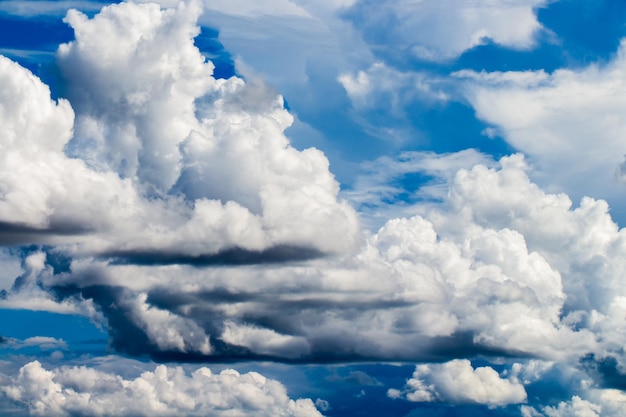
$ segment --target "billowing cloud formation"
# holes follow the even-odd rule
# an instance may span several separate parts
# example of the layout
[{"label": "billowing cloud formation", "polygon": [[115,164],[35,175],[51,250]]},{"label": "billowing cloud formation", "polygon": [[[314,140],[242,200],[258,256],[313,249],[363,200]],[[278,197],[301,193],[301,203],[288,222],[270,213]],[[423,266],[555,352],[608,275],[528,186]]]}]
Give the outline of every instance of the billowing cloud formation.
[{"label": "billowing cloud formation", "polygon": [[[49,89],[29,72],[7,59],[0,59],[0,121],[4,129],[0,141],[0,238],[6,246],[38,244],[19,254],[22,269],[0,305],[14,307],[30,302],[51,309],[81,312],[103,322],[116,352],[165,360],[273,359],[286,361],[409,360],[446,363],[420,367],[405,393],[406,398],[440,398],[459,402],[502,405],[524,401],[526,384],[487,367],[474,369],[463,358],[496,356],[564,361],[587,371],[603,389],[616,388],[625,368],[623,319],[626,313],[626,234],[614,224],[605,201],[584,198],[575,206],[567,195],[546,192],[530,180],[524,156],[514,155],[492,162],[472,151],[440,157],[406,153],[397,164],[381,162],[395,177],[416,171],[439,177],[423,195],[437,196],[437,204],[407,203],[403,216],[389,220],[377,231],[359,232],[354,209],[337,199],[339,188],[329,171],[325,155],[314,149],[296,151],[282,133],[292,120],[281,99],[260,82],[238,78],[218,79],[193,43],[200,8],[196,2],[188,2],[164,11],[154,4],[124,3],[108,6],[93,18],[71,11],[65,19],[75,30],[76,40],[60,47],[57,55],[66,99],[51,101]],[[44,409],[82,399],[81,390],[57,378],[66,371],[46,371],[32,363],[22,374],[39,375],[53,397],[42,401]],[[448,383],[450,374],[463,375],[477,391],[455,392]],[[574,399],[551,408],[523,408],[529,413],[565,412],[576,405]],[[545,74],[510,75],[512,82],[545,82]],[[369,75],[344,78],[356,94]],[[30,395],[19,387],[7,394],[18,401]],[[600,401],[589,396],[582,405],[593,411]],[[395,193],[393,187],[370,194]],[[1,262],[14,263],[10,253]],[[169,370],[160,367],[151,377]]]},{"label": "billowing cloud formation", "polygon": [[3,137],[1,222],[10,223],[5,240],[48,241],[34,231],[56,235],[89,234],[88,238],[71,240],[79,243],[78,250],[101,252],[148,251],[176,248],[175,253],[194,256],[235,248],[259,252],[277,245],[305,246],[318,251],[340,251],[353,245],[357,219],[351,207],[336,200],[339,188],[322,153],[312,148],[300,152],[291,147],[282,132],[293,120],[282,106],[282,100],[261,86],[238,79],[217,80],[212,77],[212,67],[193,44],[200,7],[195,2],[181,3],[178,9],[162,10],[156,5],[127,3],[108,6],[92,20],[73,10],[65,20],[75,28],[76,41],[59,47],[58,62],[67,81],[66,93],[77,113],[72,137],[73,112],[67,100],[51,102],[48,88],[24,69],[4,58],[1,65],[3,120],[6,132]]},{"label": "billowing cloud formation", "polygon": [[545,4],[545,0],[517,0],[502,2],[488,0],[471,2],[454,0],[438,1],[430,0],[413,2],[389,1],[383,2],[363,0],[356,3],[347,13],[348,17],[375,49],[382,44],[393,45],[396,51],[401,51],[403,55],[428,60],[441,60],[456,57],[466,50],[490,40],[506,47],[523,49],[531,47],[535,41],[534,37],[541,26],[537,20],[535,9]]},{"label": "billowing cloud formation", "polygon": [[389,390],[388,395],[394,399],[401,395],[410,401],[419,402],[425,402],[440,401],[456,403],[474,403],[492,405],[505,405],[525,402],[527,395],[523,386],[515,377],[511,379],[503,379],[492,367],[478,367],[474,369],[469,360],[454,360],[443,364],[425,365],[417,366],[412,378],[407,381],[407,386],[404,392],[393,389]]},{"label": "billowing cloud formation", "polygon": [[199,368],[189,376],[180,368],[170,368],[161,364],[152,372],[148,371],[133,379],[124,379],[117,375],[86,367],[64,367],[47,370],[36,360],[23,366],[14,380],[0,388],[0,392],[13,401],[28,408],[31,415],[40,416],[72,416],[76,415],[113,416],[230,416],[238,415],[311,417],[321,416],[310,399],[293,400],[289,398],[283,385],[254,372],[243,374],[231,369],[214,374],[207,368]]},{"label": "billowing cloud formation", "polygon": [[585,195],[594,195],[608,200],[622,222],[624,182],[624,156],[626,152],[626,145],[623,139],[626,132],[621,110],[625,104],[622,92],[626,85],[626,44],[623,40],[615,56],[607,64],[595,64],[579,69],[561,69],[549,74],[542,71],[478,73],[470,71],[461,71],[455,75],[463,79],[466,96],[476,111],[477,117],[496,127],[495,131],[517,149],[527,154],[534,167],[534,177],[542,185],[549,185],[579,198]]},{"label": "billowing cloud formation", "polygon": [[617,322],[625,316],[623,234],[610,219],[605,202],[586,199],[574,210],[566,195],[546,194],[528,179],[523,158],[517,155],[502,159],[496,169],[478,165],[469,170],[461,169],[451,180],[445,205],[428,208],[421,215],[390,220],[375,234],[366,239],[358,253],[292,265],[256,265],[210,268],[181,263],[168,265],[91,258],[75,259],[67,272],[42,276],[39,283],[62,297],[78,295],[80,299],[93,300],[107,320],[114,348],[131,353],[149,352],[155,355],[201,355],[205,357],[271,357],[286,360],[335,360],[339,358],[416,359],[451,358],[479,353],[534,356],[555,360],[574,360],[594,354],[597,360],[611,360],[623,363],[621,348],[624,337]]}]

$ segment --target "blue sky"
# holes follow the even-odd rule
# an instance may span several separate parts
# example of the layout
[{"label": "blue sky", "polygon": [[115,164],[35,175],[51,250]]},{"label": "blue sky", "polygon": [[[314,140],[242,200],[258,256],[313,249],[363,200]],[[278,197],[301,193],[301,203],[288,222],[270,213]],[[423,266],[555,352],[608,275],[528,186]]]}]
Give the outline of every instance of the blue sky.
[{"label": "blue sky", "polygon": [[0,415],[277,416],[619,416],[626,405],[626,284],[626,140],[626,5],[614,1],[548,0],[374,0],[201,0],[146,2],[0,1]]}]

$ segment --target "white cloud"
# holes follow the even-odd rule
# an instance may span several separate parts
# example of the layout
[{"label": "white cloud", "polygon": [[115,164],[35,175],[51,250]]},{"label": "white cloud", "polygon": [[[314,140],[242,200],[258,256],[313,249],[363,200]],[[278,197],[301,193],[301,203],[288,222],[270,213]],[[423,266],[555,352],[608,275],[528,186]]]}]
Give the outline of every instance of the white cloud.
[{"label": "white cloud", "polygon": [[283,0],[263,0],[259,1],[239,0],[204,0],[205,7],[209,10],[213,10],[228,14],[236,15],[249,16],[271,15],[272,16],[300,16],[305,17],[309,16],[305,9],[299,6],[297,1]]},{"label": "white cloud", "polygon": [[[342,191],[342,195],[356,208],[363,224],[369,230],[377,230],[389,219],[399,217],[409,217],[418,213],[423,213],[429,202],[446,200],[448,192],[448,183],[461,168],[469,169],[478,164],[493,166],[495,162],[485,155],[473,149],[469,149],[448,154],[437,154],[433,152],[406,151],[394,157],[383,156],[373,161],[362,163],[359,168],[360,172],[349,189]],[[404,178],[417,173],[424,176],[424,182],[420,184],[412,179],[405,183]],[[415,189],[407,191],[407,186]],[[414,203],[420,202],[419,207]]]},{"label": "white cloud", "polygon": [[626,395],[622,390],[607,388],[591,388],[587,387],[579,391],[579,395],[573,395],[570,400],[561,401],[557,404],[546,406],[521,406],[522,417],[597,417],[601,416],[606,417],[621,417],[626,406]]},{"label": "white cloud", "polygon": [[613,208],[616,217],[622,222],[624,184],[621,180],[621,169],[626,151],[626,145],[623,139],[626,132],[621,110],[624,106],[623,90],[626,84],[626,45],[623,41],[615,55],[607,64],[593,64],[581,69],[559,69],[548,75],[542,71],[479,73],[464,71],[457,74],[462,80],[467,98],[475,109],[477,117],[496,127],[500,135],[515,148],[527,155],[533,166],[533,178],[541,185],[551,190],[565,191],[577,200],[585,195],[608,200]]},{"label": "white cloud", "polygon": [[348,12],[348,17],[361,32],[366,40],[370,40],[373,48],[380,48],[381,44],[391,46],[398,51],[412,55],[421,59],[438,61],[457,57],[466,50],[484,43],[488,39],[499,45],[516,49],[527,49],[534,46],[537,33],[542,28],[536,17],[536,9],[546,4],[546,0],[523,0],[499,1],[486,0],[469,2],[456,0],[399,2],[393,1],[380,2],[358,1]]},{"label": "white cloud", "polygon": [[79,0],[48,1],[44,0],[33,1],[29,0],[5,0],[0,3],[0,11],[11,14],[21,16],[28,17],[46,15],[64,15],[69,8],[75,8],[86,11],[94,11],[99,10],[102,6],[102,2],[97,1]]},{"label": "white cloud", "polygon": [[65,350],[67,349],[67,344],[64,340],[46,336],[34,336],[21,340],[12,338],[2,337],[2,347],[9,347],[13,349],[21,349],[33,347],[37,347],[42,350],[54,350],[58,349]]},{"label": "white cloud", "polygon": [[[372,191],[369,187],[417,171],[438,177],[432,188],[419,190],[420,196],[440,198],[440,204],[406,205],[406,216],[388,220],[380,230],[359,235],[354,209],[336,198],[339,190],[324,155],[315,148],[297,152],[282,133],[292,120],[279,97],[260,81],[214,80],[211,67],[192,44],[199,4],[190,2],[166,11],[154,5],[127,3],[109,6],[93,20],[73,11],[66,19],[76,30],[77,40],[60,48],[58,56],[66,76],[68,100],[51,101],[49,90],[32,74],[5,58],[0,58],[0,120],[7,133],[0,138],[0,219],[10,230],[3,237],[14,244],[28,242],[45,243],[73,257],[69,271],[55,273],[43,251],[28,255],[13,290],[0,303],[2,307],[34,306],[103,316],[116,348],[132,354],[178,354],[291,359],[318,359],[445,360],[477,354],[532,356],[554,361],[575,361],[590,354],[624,365],[622,320],[626,311],[624,234],[611,219],[606,202],[587,198],[574,208],[568,195],[547,193],[529,179],[525,158],[517,154],[495,163],[472,151],[442,156],[408,153],[399,160],[377,160],[352,197],[362,202],[398,192],[393,188]],[[464,361],[452,361],[448,368],[428,368],[416,380],[413,398],[445,398],[498,405],[519,401],[524,388],[511,378],[504,379],[488,369],[474,370]],[[218,253],[236,246],[249,251],[286,250],[301,246],[340,254],[310,261],[260,264],[231,258],[246,265],[202,268],[202,262],[220,261]],[[450,375],[453,365],[475,385],[501,388],[458,394],[435,370]],[[34,368],[53,389],[41,407],[61,407],[67,393],[52,374]],[[508,77],[502,85],[550,82],[541,76]],[[58,300],[72,288],[76,297]]]},{"label": "white cloud", "polygon": [[[294,358],[328,354],[410,360],[437,354],[430,344],[437,337],[457,345],[458,350],[481,349],[537,356],[553,360],[577,359],[589,353],[620,358],[621,332],[609,331],[624,314],[621,250],[623,237],[604,210],[602,202],[589,201],[573,211],[566,196],[546,194],[527,178],[522,157],[504,158],[495,169],[479,165],[469,170],[461,169],[449,182],[449,196],[442,205],[425,206],[420,217],[390,219],[377,233],[365,238],[359,253],[296,264],[199,268],[189,265],[149,266],[126,265],[85,258],[73,261],[70,272],[40,279],[43,285],[73,285],[86,290],[97,285],[128,289],[115,303],[120,309],[105,314],[121,314],[145,332],[152,344],[167,350],[199,352],[197,334],[247,349],[246,354]],[[447,176],[453,159],[419,165]],[[105,310],[112,300],[90,293]],[[211,354],[221,355],[224,348],[216,345]],[[612,263],[597,263],[598,257],[607,257]],[[589,272],[602,279],[584,280]],[[131,341],[121,340],[120,349]]]},{"label": "white cloud", "polygon": [[22,274],[21,260],[20,257],[12,253],[8,248],[2,248],[0,251],[0,291],[4,290],[6,291],[10,290],[16,278]]},{"label": "white cloud", "polygon": [[257,353],[262,354],[279,356],[291,359],[300,357],[310,353],[310,347],[307,341],[304,337],[297,337],[279,334],[273,330],[254,327],[255,326],[239,325],[233,322],[228,321],[224,323],[225,327],[224,331],[221,336],[222,340],[232,345],[245,347]]},{"label": "white cloud", "polygon": [[344,73],[339,76],[338,80],[343,86],[355,107],[360,110],[375,108],[387,108],[393,114],[403,113],[403,110],[407,103],[415,99],[444,101],[448,99],[448,95],[443,91],[437,89],[437,79],[424,73],[414,72],[402,72],[389,67],[381,62],[375,62],[366,71],[360,70],[354,74]]},{"label": "white cloud", "polygon": [[68,366],[47,370],[37,360],[24,365],[10,383],[0,388],[0,392],[10,399],[27,408],[31,415],[52,415],[59,416],[82,415],[189,416],[225,416],[240,415],[312,417],[321,416],[310,399],[293,400],[289,398],[283,385],[254,372],[243,374],[231,369],[214,374],[207,368],[199,368],[189,375],[184,372],[182,368],[159,365],[153,372],[147,371],[133,379],[125,379],[120,376],[84,366],[74,367]]},{"label": "white cloud", "polygon": [[77,113],[72,133],[73,112],[67,100],[51,101],[48,88],[26,70],[2,57],[0,70],[4,88],[0,103],[5,131],[1,146],[6,150],[0,163],[0,189],[4,197],[0,202],[0,220],[50,232],[46,235],[21,239],[78,244],[72,248],[84,253],[175,248],[178,253],[207,254],[236,246],[255,251],[282,244],[313,247],[322,251],[342,251],[352,246],[357,228],[356,214],[346,203],[337,201],[339,186],[328,169],[328,160],[317,149],[294,150],[282,132],[293,120],[283,107],[281,98],[257,83],[245,83],[242,79],[214,80],[211,63],[206,62],[191,40],[198,30],[194,23],[201,9],[196,2],[182,3],[178,9],[160,10],[156,4],[125,3],[107,6],[93,19],[71,10],[66,19],[74,28],[77,40],[59,48],[58,61],[67,80],[66,92]]},{"label": "white cloud", "polygon": [[528,396],[522,384],[514,378],[508,379],[501,378],[499,374],[489,366],[473,368],[469,360],[460,360],[460,359],[441,364],[431,364],[417,365],[412,378],[408,380],[404,391],[392,390],[388,393],[391,398],[405,397],[408,401],[421,402],[428,402],[439,401],[455,403],[473,403],[500,406],[525,402]]},{"label": "white cloud", "polygon": [[551,417],[601,417],[602,407],[598,405],[582,399],[578,396],[573,396],[571,400],[566,402],[564,401],[559,403],[556,407],[550,406],[542,407],[543,415],[530,407],[526,407],[522,409],[522,415],[525,417],[541,417],[539,416]]}]

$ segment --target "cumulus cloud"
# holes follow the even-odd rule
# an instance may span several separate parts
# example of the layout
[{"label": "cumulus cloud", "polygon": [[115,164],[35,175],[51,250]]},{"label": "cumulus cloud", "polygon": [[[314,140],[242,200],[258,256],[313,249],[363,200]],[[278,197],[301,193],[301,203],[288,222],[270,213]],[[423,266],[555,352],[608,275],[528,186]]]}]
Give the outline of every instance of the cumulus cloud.
[{"label": "cumulus cloud", "polygon": [[528,397],[523,386],[516,378],[504,379],[492,368],[488,366],[473,368],[469,360],[454,360],[443,364],[426,364],[417,366],[412,378],[407,381],[406,388],[403,392],[393,389],[389,390],[388,395],[393,398],[404,397],[409,401],[422,402],[442,401],[456,403],[473,403],[500,406],[525,402]]},{"label": "cumulus cloud", "polygon": [[[281,99],[261,82],[236,78],[215,80],[211,66],[193,44],[200,3],[188,2],[164,11],[154,4],[130,3],[113,4],[91,19],[75,10],[65,17],[76,33],[76,40],[60,47],[57,55],[67,99],[51,100],[49,89],[31,73],[5,58],[0,58],[0,120],[5,130],[0,139],[0,234],[3,245],[42,245],[18,257],[23,261],[10,290],[0,299],[0,306],[43,308],[79,312],[102,321],[109,332],[113,350],[165,360],[270,359],[288,361],[396,360],[443,361],[442,365],[419,365],[407,391],[390,393],[405,398],[502,405],[524,401],[524,384],[544,371],[538,369],[502,376],[490,367],[474,368],[462,358],[504,356],[579,363],[580,367],[597,365],[597,381],[614,384],[608,376],[622,375],[625,368],[623,318],[626,313],[626,236],[612,220],[606,201],[585,198],[574,204],[568,195],[543,190],[528,177],[529,167],[521,154],[493,161],[473,151],[447,155],[406,153],[398,160],[378,159],[350,197],[365,204],[374,197],[395,197],[400,187],[371,188],[415,172],[437,177],[379,230],[359,233],[355,210],[338,198],[339,186],[330,173],[326,157],[317,149],[295,150],[283,133],[292,120]],[[92,396],[65,376],[81,370],[46,370],[32,363],[23,369],[20,384],[5,392],[10,398],[33,405],[33,413],[79,413]],[[179,378],[183,387],[196,377],[161,367],[136,383],[158,393],[155,380]],[[188,403],[155,401],[146,393],[145,404],[156,414]],[[532,82],[539,87],[555,76],[505,77],[504,85]],[[30,378],[49,388],[31,402]],[[136,382],[104,375],[102,379],[128,388]],[[463,393],[452,388],[451,375],[462,376]],[[53,258],[60,254],[69,258],[62,269]],[[105,395],[93,406],[115,401]],[[420,198],[436,200],[437,204],[420,204]]]},{"label": "cumulus cloud", "polygon": [[594,388],[589,386],[589,384],[583,384],[582,388],[574,389],[575,394],[568,398],[550,405],[522,405],[520,409],[522,417],[563,417],[567,416],[580,417],[596,417],[600,416],[615,417],[621,416],[626,405],[626,395],[623,390],[604,388]]},{"label": "cumulus cloud", "polygon": [[1,393],[36,416],[54,415],[59,416],[86,415],[111,416],[121,415],[144,416],[223,416],[242,415],[275,416],[295,416],[306,417],[321,416],[310,399],[290,400],[283,385],[254,372],[243,374],[231,369],[215,374],[207,368],[199,368],[189,375],[178,367],[157,366],[154,371],[147,371],[133,379],[125,379],[120,376],[84,366],[46,369],[36,360],[23,366],[12,380],[0,389]]},{"label": "cumulus cloud", "polygon": [[[576,360],[591,354],[598,360],[611,359],[622,365],[621,343],[624,337],[617,322],[626,314],[623,290],[623,234],[612,221],[605,202],[586,199],[575,209],[567,196],[546,193],[529,180],[522,156],[504,157],[494,168],[482,165],[460,170],[448,179],[448,195],[442,203],[422,207],[420,215],[389,220],[377,233],[365,236],[358,253],[288,264],[203,266],[183,263],[141,264],[94,258],[74,259],[66,272],[42,275],[34,279],[62,300],[67,296],[92,301],[108,323],[113,346],[123,352],[196,357],[271,358],[286,360],[330,360],[356,358],[403,360],[451,359],[458,356],[489,355],[537,356],[550,360]],[[445,175],[452,160],[423,165]]]},{"label": "cumulus cloud", "polygon": [[542,413],[531,407],[525,406],[521,408],[522,417],[563,417],[567,416],[578,417],[599,417],[603,407],[582,399],[578,396],[573,396],[571,400],[566,402],[565,401],[561,402],[556,406],[547,406],[542,409],[543,413]]},{"label": "cumulus cloud", "polygon": [[475,110],[477,117],[496,127],[499,134],[514,147],[528,156],[533,166],[533,177],[539,184],[553,190],[564,191],[578,199],[586,195],[609,200],[616,216],[622,222],[624,185],[622,181],[623,159],[626,149],[623,139],[625,131],[621,110],[624,98],[620,92],[624,89],[626,69],[625,45],[622,41],[616,53],[609,62],[593,64],[580,69],[559,69],[550,74],[541,71],[479,73],[468,71],[462,71],[456,74],[462,81],[465,87],[465,95]]},{"label": "cumulus cloud", "polygon": [[25,69],[3,57],[0,74],[3,80],[2,115],[7,134],[3,138],[1,221],[9,224],[13,243],[59,241],[61,235],[79,251],[96,252],[150,250],[177,247],[175,252],[192,255],[209,254],[236,247],[257,252],[278,245],[306,246],[322,251],[341,251],[353,245],[357,225],[355,213],[346,203],[337,201],[338,185],[329,171],[327,159],[317,149],[294,150],[282,132],[293,120],[282,104],[282,98],[241,79],[217,80],[212,77],[212,64],[206,61],[192,42],[198,31],[195,22],[201,10],[197,2],[188,2],[175,9],[161,10],[158,5],[127,3],[107,6],[91,20],[77,11],[70,11],[65,19],[75,30],[76,40],[59,48],[58,62],[66,81],[65,93],[69,100],[50,101],[49,89]]}]

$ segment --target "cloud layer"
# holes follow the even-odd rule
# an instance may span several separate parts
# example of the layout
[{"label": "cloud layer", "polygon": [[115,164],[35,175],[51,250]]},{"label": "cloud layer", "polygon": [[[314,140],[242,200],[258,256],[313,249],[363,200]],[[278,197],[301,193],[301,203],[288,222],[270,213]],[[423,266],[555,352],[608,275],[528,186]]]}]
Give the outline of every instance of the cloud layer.
[{"label": "cloud layer", "polygon": [[240,416],[244,415],[309,417],[321,416],[310,399],[293,400],[289,398],[283,385],[254,372],[243,374],[231,369],[214,374],[207,368],[199,368],[188,376],[182,368],[159,365],[153,372],[147,371],[133,379],[125,379],[117,375],[86,367],[65,367],[47,370],[37,360],[22,366],[16,379],[5,383],[0,390],[5,396],[28,409],[32,416],[72,416],[77,415],[112,416]]},{"label": "cloud layer", "polygon": [[[563,183],[584,177],[583,191],[601,182],[624,177],[617,113],[599,114],[590,103],[621,103],[611,87],[621,85],[622,53],[608,66],[576,71],[508,73],[456,72],[479,116],[529,157],[517,153],[496,161],[473,150],[443,155],[413,152],[371,162],[349,196],[365,218],[369,206],[378,211],[403,190],[388,180],[413,174],[432,177],[427,186],[407,197],[401,208],[377,230],[360,229],[357,213],[341,196],[325,155],[317,149],[296,150],[283,132],[294,122],[280,95],[255,77],[219,79],[194,43],[201,2],[188,1],[166,10],[156,4],[131,2],[109,5],[92,18],[73,10],[65,18],[77,37],[57,50],[62,99],[52,101],[50,89],[29,71],[0,56],[0,243],[5,246],[0,264],[7,267],[0,307],[35,308],[87,315],[107,329],[114,352],[165,361],[212,361],[265,359],[290,362],[383,361],[421,361],[404,389],[391,389],[388,396],[420,402],[441,401],[497,407],[526,402],[535,381],[529,360],[562,363],[593,381],[559,404],[520,407],[525,416],[595,415],[618,408],[625,366],[623,320],[626,313],[626,233],[613,222],[607,201],[542,189],[535,181],[553,173]],[[132,380],[88,368],[64,367],[49,370],[31,361],[2,392],[34,414],[228,415],[226,409],[261,415],[319,415],[310,400],[290,401],[281,385],[257,374],[213,373],[204,368],[190,374],[163,365]],[[400,44],[420,60],[447,60],[488,39],[511,48],[530,48],[540,27],[534,14],[541,1],[460,4],[451,2],[388,3],[386,19],[398,22],[387,41]],[[385,95],[398,112],[414,97],[396,95],[397,89],[417,88],[434,100],[447,99],[424,74],[400,71],[383,62],[338,77],[358,111],[375,107],[373,96]],[[364,34],[377,28],[372,2],[343,2],[339,8],[296,2],[283,14],[309,20],[316,13],[340,13]],[[442,19],[444,4],[452,9],[457,31],[429,40],[422,25],[427,18]],[[572,120],[592,112],[592,129],[607,132],[598,151]],[[494,366],[473,366],[469,360],[478,357],[508,362],[506,373]],[[62,343],[42,338],[24,340],[24,346]],[[580,176],[570,176],[569,165],[582,167]],[[573,90],[585,99],[564,99]],[[258,11],[243,8],[241,14],[252,17]],[[219,3],[223,13],[232,13],[230,6]],[[394,78],[387,86],[374,80]],[[602,173],[596,181],[589,172]]]}]

